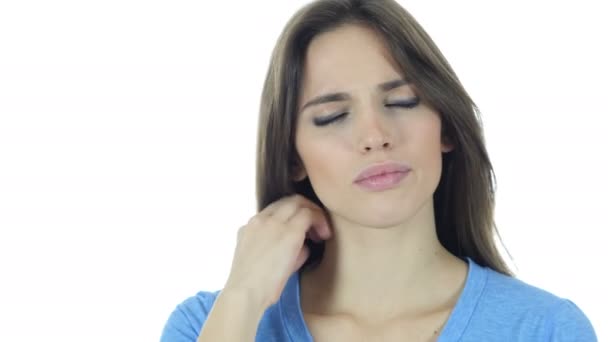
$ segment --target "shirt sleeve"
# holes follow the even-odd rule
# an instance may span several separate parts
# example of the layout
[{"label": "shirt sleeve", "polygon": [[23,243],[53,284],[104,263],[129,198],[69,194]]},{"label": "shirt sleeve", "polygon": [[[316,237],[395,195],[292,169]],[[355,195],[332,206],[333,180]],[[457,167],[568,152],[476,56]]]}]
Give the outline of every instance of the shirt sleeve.
[{"label": "shirt sleeve", "polygon": [[207,318],[214,301],[214,294],[204,292],[200,292],[198,295],[187,299],[176,307],[170,315],[163,328],[160,340],[162,342],[196,342],[201,329]]},{"label": "shirt sleeve", "polygon": [[598,340],[592,324],[588,318],[578,306],[568,299],[564,299],[554,313],[554,327],[550,341],[555,342],[568,342],[572,341],[583,342],[597,342]]}]

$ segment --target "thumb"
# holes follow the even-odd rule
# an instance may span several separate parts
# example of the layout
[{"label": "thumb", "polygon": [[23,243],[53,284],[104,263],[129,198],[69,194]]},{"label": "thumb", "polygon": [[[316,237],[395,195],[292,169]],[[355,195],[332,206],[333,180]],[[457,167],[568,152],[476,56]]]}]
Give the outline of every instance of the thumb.
[{"label": "thumb", "polygon": [[310,255],[310,251],[308,247],[309,246],[303,245],[296,259],[292,272],[296,272],[306,261]]}]

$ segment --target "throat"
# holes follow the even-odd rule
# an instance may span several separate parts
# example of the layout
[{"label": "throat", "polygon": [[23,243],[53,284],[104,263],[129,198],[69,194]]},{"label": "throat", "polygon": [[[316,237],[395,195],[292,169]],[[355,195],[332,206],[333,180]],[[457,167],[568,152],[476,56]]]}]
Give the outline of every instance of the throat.
[{"label": "throat", "polygon": [[442,317],[447,317],[457,302],[464,287],[468,271],[468,265],[459,258],[454,257],[429,267],[426,272],[418,274],[416,279],[396,286],[391,279],[371,281],[364,285],[343,283],[314,269],[300,272],[300,301],[303,314],[311,320],[328,319],[335,319],[351,321],[358,325],[381,326],[395,322],[413,322],[429,320],[435,321]]}]

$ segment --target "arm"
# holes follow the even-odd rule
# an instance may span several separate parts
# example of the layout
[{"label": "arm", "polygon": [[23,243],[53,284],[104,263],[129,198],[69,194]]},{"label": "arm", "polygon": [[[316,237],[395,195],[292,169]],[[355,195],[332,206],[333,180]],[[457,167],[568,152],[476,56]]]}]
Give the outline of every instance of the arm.
[{"label": "arm", "polygon": [[254,341],[257,331],[257,327],[264,311],[252,297],[241,291],[224,289],[217,294],[206,292],[202,292],[198,295],[187,299],[176,307],[165,324],[160,341],[165,342],[196,342],[219,341],[223,342],[238,341]]},{"label": "arm", "polygon": [[214,341],[231,342],[254,341],[256,334],[258,325],[263,315],[264,311],[263,306],[258,304],[252,297],[243,292],[226,292],[222,291],[218,297],[198,337],[197,342],[209,342]]},{"label": "arm", "polygon": [[554,325],[550,341],[555,342],[567,342],[571,341],[592,342],[597,342],[598,340],[593,327],[589,319],[578,306],[569,300],[565,299],[556,310],[554,314]]}]

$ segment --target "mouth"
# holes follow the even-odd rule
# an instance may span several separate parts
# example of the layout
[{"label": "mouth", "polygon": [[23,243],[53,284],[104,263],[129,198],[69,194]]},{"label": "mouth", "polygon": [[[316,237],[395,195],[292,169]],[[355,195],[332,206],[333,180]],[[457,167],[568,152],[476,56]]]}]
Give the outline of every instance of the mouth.
[{"label": "mouth", "polygon": [[362,170],[357,176],[354,181],[356,183],[364,181],[368,179],[388,174],[397,173],[408,173],[411,169],[408,164],[400,162],[390,161],[386,161],[384,162],[370,165]]},{"label": "mouth", "polygon": [[410,170],[405,171],[396,171],[376,174],[362,179],[355,181],[355,184],[369,191],[381,191],[391,189],[397,187],[401,182],[405,178],[410,174]]}]

